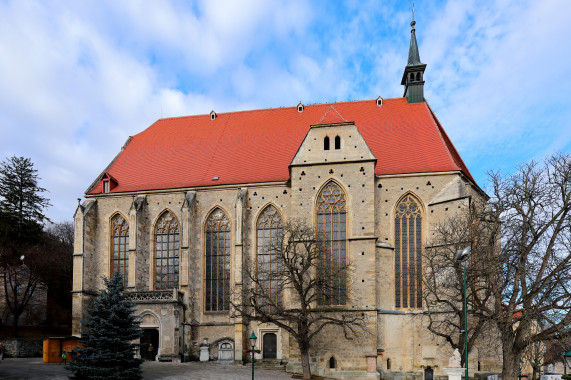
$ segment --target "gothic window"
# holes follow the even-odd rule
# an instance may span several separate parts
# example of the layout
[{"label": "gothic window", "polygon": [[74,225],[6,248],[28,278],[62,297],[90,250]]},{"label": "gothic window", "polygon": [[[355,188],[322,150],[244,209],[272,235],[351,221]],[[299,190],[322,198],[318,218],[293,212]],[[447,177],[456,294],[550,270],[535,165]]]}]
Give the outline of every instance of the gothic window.
[{"label": "gothic window", "polygon": [[206,224],[205,239],[206,243],[205,250],[205,307],[206,311],[220,311],[229,310],[230,290],[230,224],[228,219],[222,210],[216,209],[209,216]]},{"label": "gothic window", "polygon": [[325,186],[318,197],[317,212],[317,218],[318,232],[323,235],[327,242],[327,248],[318,261],[318,270],[320,274],[324,276],[325,283],[322,287],[318,288],[318,305],[345,305],[347,302],[347,265],[346,242],[346,201],[344,193],[336,183],[332,182]]},{"label": "gothic window", "polygon": [[180,241],[179,224],[175,216],[170,211],[166,211],[159,219],[155,228],[155,289],[160,290],[173,289],[178,287],[179,279],[179,261]]},{"label": "gothic window", "polygon": [[122,273],[124,285],[126,284],[128,279],[129,251],[129,227],[127,221],[120,215],[115,215],[111,221],[111,242],[112,250],[111,269],[111,273],[118,272]]},{"label": "gothic window", "polygon": [[327,135],[324,139],[324,150],[329,150],[330,148],[330,140],[328,136]]},{"label": "gothic window", "polygon": [[276,246],[279,238],[282,232],[282,223],[281,218],[275,206],[269,205],[262,213],[259,218],[257,224],[257,272],[259,281],[269,296],[268,304],[263,306],[271,313],[272,305],[281,305],[282,293],[282,287],[279,275],[281,267]]},{"label": "gothic window", "polygon": [[338,136],[336,136],[335,139],[335,148],[336,150],[341,149],[341,138]]},{"label": "gothic window", "polygon": [[421,260],[422,238],[422,217],[419,205],[411,195],[406,195],[397,206],[395,218],[395,308],[422,308],[422,296],[421,279],[422,267]]}]

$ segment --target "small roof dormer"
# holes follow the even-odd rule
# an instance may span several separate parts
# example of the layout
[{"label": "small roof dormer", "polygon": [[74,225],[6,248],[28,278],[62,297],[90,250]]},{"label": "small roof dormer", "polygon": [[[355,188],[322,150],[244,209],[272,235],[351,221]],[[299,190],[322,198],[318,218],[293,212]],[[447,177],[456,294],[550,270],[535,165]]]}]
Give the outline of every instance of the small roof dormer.
[{"label": "small roof dormer", "polygon": [[217,114],[213,109],[210,113],[210,118],[211,120],[215,120],[217,118]]},{"label": "small roof dormer", "polygon": [[111,192],[118,184],[117,180],[113,177],[107,172],[104,172],[102,176],[100,181],[100,185],[101,193],[106,194]]}]

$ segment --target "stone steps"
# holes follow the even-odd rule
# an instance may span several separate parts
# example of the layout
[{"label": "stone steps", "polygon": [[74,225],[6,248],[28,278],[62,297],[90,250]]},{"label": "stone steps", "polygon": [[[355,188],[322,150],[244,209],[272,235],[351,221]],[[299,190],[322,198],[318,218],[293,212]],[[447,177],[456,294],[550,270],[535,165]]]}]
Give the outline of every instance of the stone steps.
[{"label": "stone steps", "polygon": [[[273,370],[284,371],[285,371],[287,362],[277,359],[278,360],[270,359],[264,359],[262,360],[256,360],[255,365],[255,369]],[[251,363],[247,363],[243,366],[251,367]]]}]

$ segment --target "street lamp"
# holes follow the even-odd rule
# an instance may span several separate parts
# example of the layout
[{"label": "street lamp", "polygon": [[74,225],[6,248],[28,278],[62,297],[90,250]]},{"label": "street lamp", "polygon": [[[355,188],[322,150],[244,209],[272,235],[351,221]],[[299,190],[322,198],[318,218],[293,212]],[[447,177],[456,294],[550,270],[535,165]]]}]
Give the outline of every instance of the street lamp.
[{"label": "street lamp", "polygon": [[468,339],[467,316],[467,312],[466,281],[466,265],[465,263],[471,252],[471,246],[469,246],[456,252],[455,259],[463,264],[463,300],[464,322],[464,345],[465,367],[465,380],[469,380],[468,373]]},{"label": "street lamp", "polygon": [[566,369],[567,365],[571,370],[571,349],[565,353],[563,357],[564,357],[564,373],[566,376]]},{"label": "street lamp", "polygon": [[255,351],[255,347],[257,339],[256,334],[255,336],[254,331],[252,331],[252,333],[250,337],[249,338],[251,349],[250,351],[252,355],[252,380],[254,380],[254,371],[255,355],[254,357]]}]

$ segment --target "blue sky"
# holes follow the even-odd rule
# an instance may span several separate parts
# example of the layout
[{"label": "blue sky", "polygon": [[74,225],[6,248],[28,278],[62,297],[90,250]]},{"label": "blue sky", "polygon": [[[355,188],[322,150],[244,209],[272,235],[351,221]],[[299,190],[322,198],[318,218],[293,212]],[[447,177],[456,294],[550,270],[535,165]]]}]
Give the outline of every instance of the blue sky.
[{"label": "blue sky", "polygon": [[[129,136],[140,132],[161,117],[252,109],[338,101],[401,97],[403,91],[400,81],[407,57],[410,34],[411,2],[401,1],[220,0],[188,1],[0,1],[0,159],[13,155],[30,157],[35,164],[53,205],[47,213],[55,221],[71,220],[77,199],[114,157]],[[571,101],[567,81],[571,56],[568,39],[571,2],[563,0],[529,1],[437,1],[417,0],[414,7],[421,61],[427,64],[425,96],[481,187],[486,187],[486,171],[500,169],[508,174],[517,165],[532,159],[538,160],[557,150],[567,152],[571,150]]]}]

